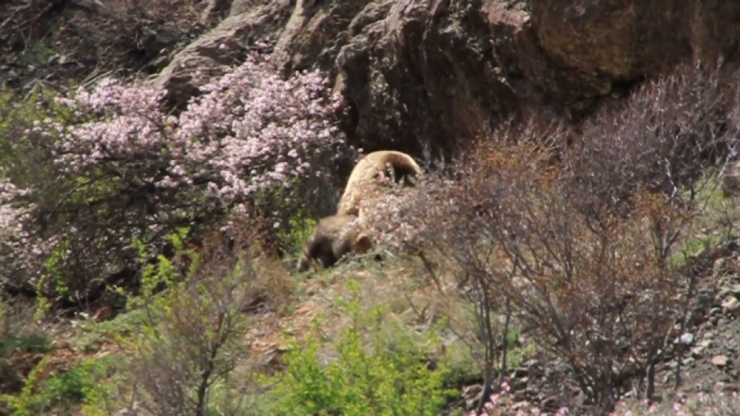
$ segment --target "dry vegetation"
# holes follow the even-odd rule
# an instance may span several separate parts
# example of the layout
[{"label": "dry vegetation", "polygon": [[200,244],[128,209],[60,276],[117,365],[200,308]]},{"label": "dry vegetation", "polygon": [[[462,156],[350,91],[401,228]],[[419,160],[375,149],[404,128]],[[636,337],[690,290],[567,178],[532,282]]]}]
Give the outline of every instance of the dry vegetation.
[{"label": "dry vegetation", "polygon": [[544,134],[527,125],[499,130],[447,168],[455,178],[430,176],[398,225],[418,231],[405,242],[424,249],[425,255],[443,263],[445,272],[452,273],[475,306],[481,337],[486,349],[483,372],[487,377],[483,397],[488,397],[489,389],[498,390],[494,378],[494,359],[506,361],[502,340],[511,325],[524,329],[542,354],[567,364],[572,378],[593,409],[610,410],[627,390],[652,400],[655,392],[655,367],[673,352],[671,341],[685,330],[689,301],[695,292],[697,272],[678,259],[692,253],[683,252],[705,222],[707,195],[717,194],[718,175],[736,149],[739,123],[731,109],[736,107],[737,90],[727,87],[717,74],[708,74],[698,68],[686,67],[673,74],[648,83],[618,108],[606,108],[583,125],[580,142],[566,148],[566,134],[558,128]]}]

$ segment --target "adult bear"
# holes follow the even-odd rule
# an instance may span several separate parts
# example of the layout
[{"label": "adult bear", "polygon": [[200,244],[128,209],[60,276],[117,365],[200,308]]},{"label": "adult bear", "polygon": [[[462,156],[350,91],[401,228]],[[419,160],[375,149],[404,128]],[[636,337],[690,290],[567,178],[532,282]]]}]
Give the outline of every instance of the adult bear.
[{"label": "adult bear", "polygon": [[343,194],[338,204],[337,215],[360,215],[360,204],[364,199],[376,197],[384,186],[381,181],[381,174],[388,175],[403,186],[413,186],[411,179],[421,174],[421,169],[414,159],[406,153],[390,150],[382,150],[367,154],[357,162],[348,180]]}]

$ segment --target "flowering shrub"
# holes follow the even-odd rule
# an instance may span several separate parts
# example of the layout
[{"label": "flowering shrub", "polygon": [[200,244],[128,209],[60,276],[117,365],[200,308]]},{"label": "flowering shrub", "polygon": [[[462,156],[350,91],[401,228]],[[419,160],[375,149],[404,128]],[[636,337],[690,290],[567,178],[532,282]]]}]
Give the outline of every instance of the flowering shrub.
[{"label": "flowering shrub", "polygon": [[[128,266],[137,257],[129,245],[135,238],[154,248],[176,227],[187,226],[196,233],[221,222],[233,213],[270,226],[263,227],[269,241],[276,242],[278,233],[289,233],[294,222],[287,221],[297,214],[309,215],[331,202],[328,178],[333,163],[347,151],[331,117],[339,102],[328,96],[324,77],[318,72],[301,72],[284,81],[267,60],[253,55],[246,62],[202,87],[202,91],[179,116],[168,113],[161,105],[165,92],[141,85],[125,85],[113,79],[104,80],[90,90],[81,88],[71,94],[40,103],[37,110],[48,117],[38,117],[9,144],[19,163],[4,168],[9,184],[1,202],[4,219],[15,215],[10,210],[22,209],[26,213],[20,227],[21,246],[5,247],[15,256],[26,250],[39,254],[36,267],[26,266],[26,278],[36,279],[35,270],[44,270],[39,276],[53,278],[57,285],[41,285],[52,291],[83,296],[89,281]],[[29,188],[25,201],[8,194],[13,188]],[[18,220],[5,220],[7,227],[18,227]]]},{"label": "flowering shrub", "polygon": [[408,190],[397,187],[382,193],[376,198],[359,202],[362,215],[362,221],[367,227],[376,244],[387,245],[397,248],[410,246],[418,243],[418,233],[405,218],[406,212],[410,204],[417,202],[414,198],[415,194]]},{"label": "flowering shrub", "polygon": [[[298,178],[323,173],[318,167],[322,158],[333,155],[332,146],[339,143],[335,126],[330,120],[332,108],[323,97],[324,79],[320,73],[302,73],[284,82],[266,66],[253,58],[221,78],[202,87],[204,95],[193,100],[185,112],[178,117],[168,115],[160,109],[163,91],[139,87],[126,87],[111,79],[105,80],[91,92],[79,90],[73,99],[58,99],[78,115],[97,116],[94,120],[70,126],[51,125],[63,135],[56,145],[56,162],[64,172],[87,176],[100,165],[106,164],[106,170],[114,171],[139,168],[144,175],[136,179],[159,190],[179,189],[185,186],[202,185],[201,191],[242,212],[246,211],[245,202],[260,192],[292,186]],[[156,161],[154,170],[150,165]]]},{"label": "flowering shrub", "polygon": [[720,416],[734,416],[740,414],[740,396],[735,390],[729,394],[722,391],[715,391],[717,392],[707,393],[700,392],[694,395],[688,396],[681,392],[676,393],[672,401],[667,400],[663,403],[659,403],[644,401],[640,403],[622,401],[618,402],[614,411],[608,414],[611,416],[636,416],[649,414],[652,415],[673,415],[684,416],[697,415]]}]

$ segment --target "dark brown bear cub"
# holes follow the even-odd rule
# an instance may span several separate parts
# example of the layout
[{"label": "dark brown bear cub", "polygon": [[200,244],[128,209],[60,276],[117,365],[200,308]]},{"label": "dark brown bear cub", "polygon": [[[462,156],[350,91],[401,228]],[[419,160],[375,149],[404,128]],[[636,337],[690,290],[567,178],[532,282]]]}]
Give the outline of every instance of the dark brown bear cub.
[{"label": "dark brown bear cub", "polygon": [[320,220],[311,236],[305,245],[297,265],[297,270],[301,272],[307,270],[313,260],[318,260],[322,267],[326,268],[332,266],[347,253],[364,253],[372,248],[372,242],[370,237],[364,233],[357,216],[351,215],[333,215]]}]

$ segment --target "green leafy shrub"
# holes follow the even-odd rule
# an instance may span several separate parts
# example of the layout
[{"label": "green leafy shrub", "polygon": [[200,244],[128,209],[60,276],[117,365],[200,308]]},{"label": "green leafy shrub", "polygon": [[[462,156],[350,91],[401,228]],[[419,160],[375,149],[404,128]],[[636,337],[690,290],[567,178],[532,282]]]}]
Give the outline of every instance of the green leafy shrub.
[{"label": "green leafy shrub", "polygon": [[299,255],[304,243],[309,239],[317,223],[317,221],[312,217],[303,212],[299,212],[289,219],[290,228],[289,226],[290,232],[284,232],[279,234],[279,239],[282,246],[289,248],[294,255]]},{"label": "green leafy shrub", "polygon": [[101,381],[105,378],[110,366],[118,359],[113,354],[101,358],[94,358],[83,360],[68,370],[57,373],[43,380],[43,375],[48,371],[49,361],[48,356],[41,360],[27,377],[23,389],[18,396],[0,395],[0,400],[5,401],[10,409],[10,414],[20,416],[29,416],[43,414],[49,414],[53,411],[69,411],[88,402],[98,401],[105,397],[105,391]]},{"label": "green leafy shrub", "polygon": [[[298,415],[314,414],[369,415],[436,415],[445,403],[450,390],[445,385],[450,370],[442,363],[430,363],[424,347],[437,345],[436,331],[432,330],[422,335],[416,334],[398,322],[382,322],[381,317],[384,308],[377,307],[367,314],[360,313],[356,298],[345,305],[353,319],[354,325],[342,331],[336,340],[328,341],[322,338],[318,331],[318,322],[305,344],[297,345],[285,355],[286,371],[269,379],[274,386],[269,395],[275,398],[265,414]],[[335,351],[336,357],[325,363],[320,354],[321,348],[328,345]]]},{"label": "green leafy shrub", "polygon": [[44,352],[49,350],[52,342],[50,338],[43,334],[29,334],[27,335],[0,335],[0,357],[7,357],[12,354],[13,351],[18,350],[29,352]]}]

